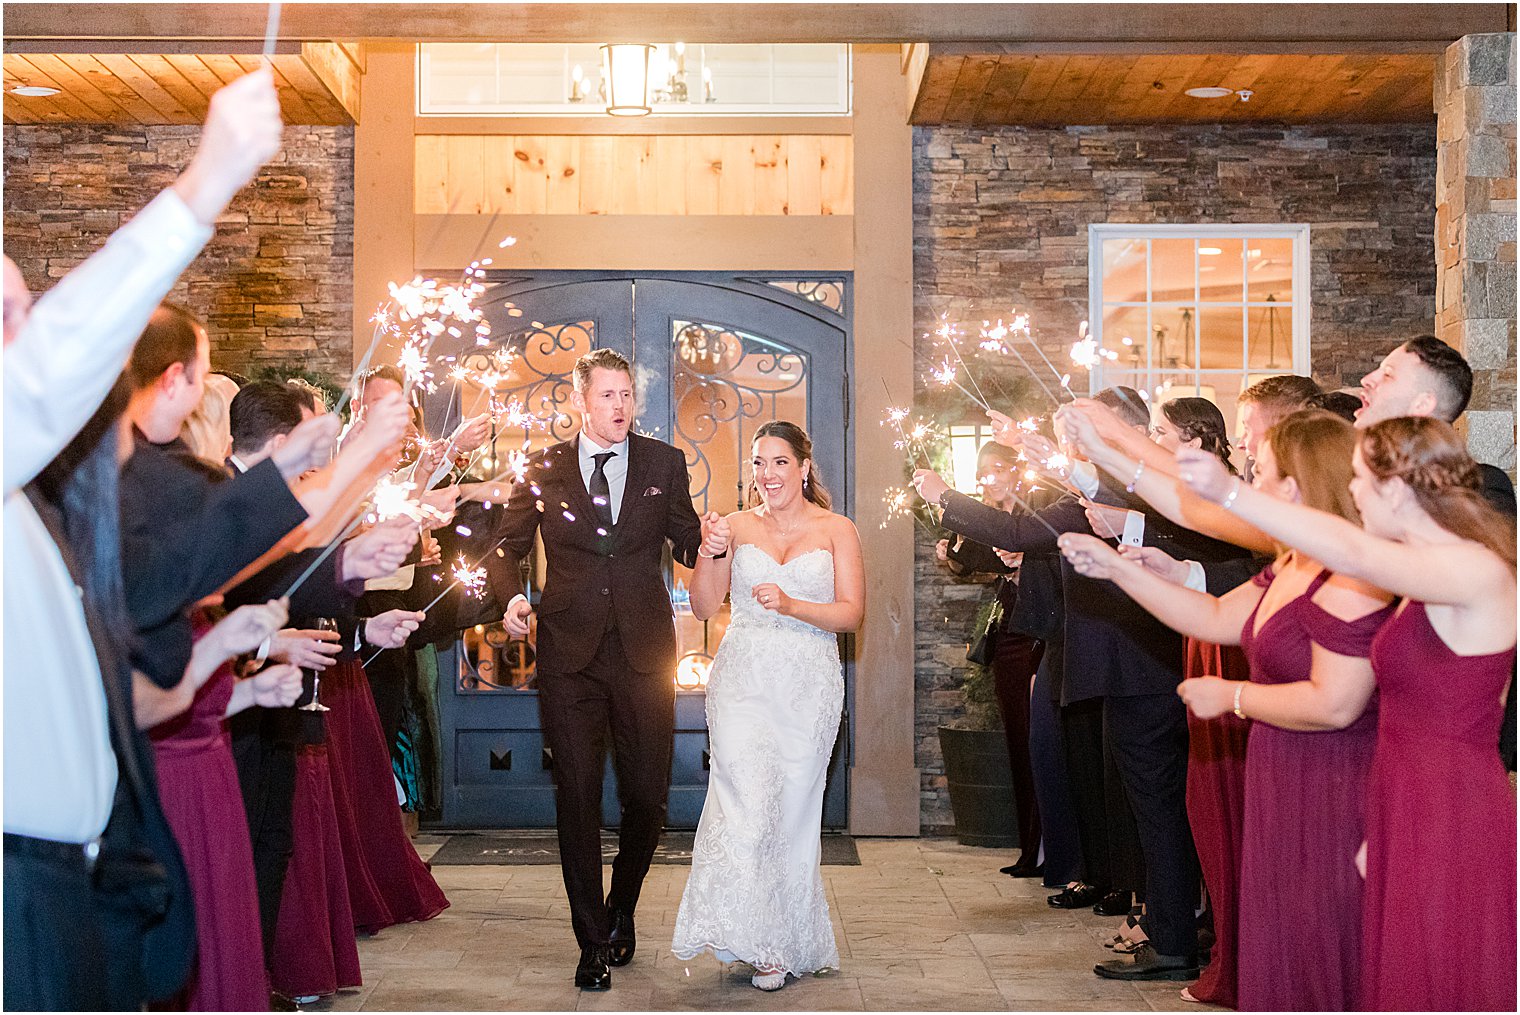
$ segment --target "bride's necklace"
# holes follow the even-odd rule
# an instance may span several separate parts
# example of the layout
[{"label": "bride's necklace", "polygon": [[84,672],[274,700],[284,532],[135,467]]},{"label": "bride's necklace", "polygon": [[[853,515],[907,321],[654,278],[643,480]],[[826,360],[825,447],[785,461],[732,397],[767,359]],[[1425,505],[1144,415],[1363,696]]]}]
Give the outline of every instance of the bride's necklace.
[{"label": "bride's necklace", "polygon": [[800,527],[803,519],[799,519],[789,528],[782,525],[780,520],[773,514],[768,516],[773,524],[781,535],[785,536],[789,536],[795,533]]}]

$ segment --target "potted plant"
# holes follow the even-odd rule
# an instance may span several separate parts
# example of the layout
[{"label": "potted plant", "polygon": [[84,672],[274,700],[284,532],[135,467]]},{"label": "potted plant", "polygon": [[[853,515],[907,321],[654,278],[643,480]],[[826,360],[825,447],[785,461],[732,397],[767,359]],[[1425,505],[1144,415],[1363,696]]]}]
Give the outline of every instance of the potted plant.
[{"label": "potted plant", "polygon": [[[965,845],[1006,848],[1018,845],[1018,829],[1014,803],[1015,795],[1006,737],[996,698],[991,666],[968,661],[960,688],[966,712],[962,718],[937,727],[958,841]],[[1001,622],[1002,608],[994,597],[980,608],[972,631],[977,639]]]}]

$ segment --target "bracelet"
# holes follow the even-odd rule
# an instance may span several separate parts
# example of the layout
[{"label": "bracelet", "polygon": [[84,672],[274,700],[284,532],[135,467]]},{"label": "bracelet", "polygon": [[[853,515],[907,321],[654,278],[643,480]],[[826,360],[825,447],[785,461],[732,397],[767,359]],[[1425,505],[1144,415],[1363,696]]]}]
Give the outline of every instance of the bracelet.
[{"label": "bracelet", "polygon": [[257,651],[256,657],[256,661],[262,663],[267,659],[272,646],[272,640],[274,636],[270,635],[261,643]]},{"label": "bracelet", "polygon": [[1231,510],[1232,506],[1241,490],[1242,486],[1241,480],[1237,477],[1234,481],[1229,493],[1221,504],[1225,510]]},{"label": "bracelet", "polygon": [[1139,461],[1131,480],[1127,483],[1125,488],[1127,493],[1134,493],[1136,486],[1140,479],[1146,468],[1146,464],[1143,459]]},{"label": "bracelet", "polygon": [[1240,681],[1234,694],[1233,711],[1235,716],[1240,719],[1244,720],[1248,718],[1241,709],[1241,697],[1244,687],[1248,681]]}]

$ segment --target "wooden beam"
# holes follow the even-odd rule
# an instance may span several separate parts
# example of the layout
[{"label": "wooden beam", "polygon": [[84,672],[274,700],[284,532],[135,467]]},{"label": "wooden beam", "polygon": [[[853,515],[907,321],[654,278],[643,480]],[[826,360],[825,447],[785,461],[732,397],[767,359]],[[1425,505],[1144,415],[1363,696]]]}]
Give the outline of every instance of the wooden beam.
[{"label": "wooden beam", "polygon": [[[496,4],[424,3],[369,4],[289,3],[283,8],[279,33],[283,40],[380,39],[425,41],[626,42],[684,38],[709,43],[817,42],[900,43],[915,41],[968,42],[991,39],[1024,42],[1160,42],[1193,41],[1314,42],[1340,40],[1452,41],[1469,34],[1508,30],[1508,4],[1291,4],[1117,4],[923,3],[811,3],[801,14],[797,5],[781,3],[693,4],[672,3]],[[4,14],[6,39],[101,39],[126,38],[263,40],[268,8],[266,3],[167,3],[11,3]]]},{"label": "wooden beam", "polygon": [[[493,269],[732,270],[849,271],[853,262],[854,217],[847,215],[804,217],[785,215],[733,217],[705,215],[500,215],[494,228],[502,234],[516,236],[518,243],[504,250],[492,250]],[[416,215],[414,239],[419,272],[457,272],[469,262],[491,215]]]},{"label": "wooden beam", "polygon": [[358,119],[362,72],[362,55],[357,58],[347,49],[336,43],[306,43],[301,48],[300,61],[343,109],[353,121]]}]

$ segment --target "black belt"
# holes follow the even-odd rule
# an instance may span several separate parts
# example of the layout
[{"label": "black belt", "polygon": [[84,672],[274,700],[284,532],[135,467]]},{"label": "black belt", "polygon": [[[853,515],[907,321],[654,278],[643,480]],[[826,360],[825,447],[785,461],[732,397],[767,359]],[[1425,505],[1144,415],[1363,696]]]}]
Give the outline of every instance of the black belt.
[{"label": "black belt", "polygon": [[92,871],[100,851],[99,838],[83,843],[70,843],[8,833],[3,833],[3,852],[30,856],[35,858],[79,865],[86,872]]}]

